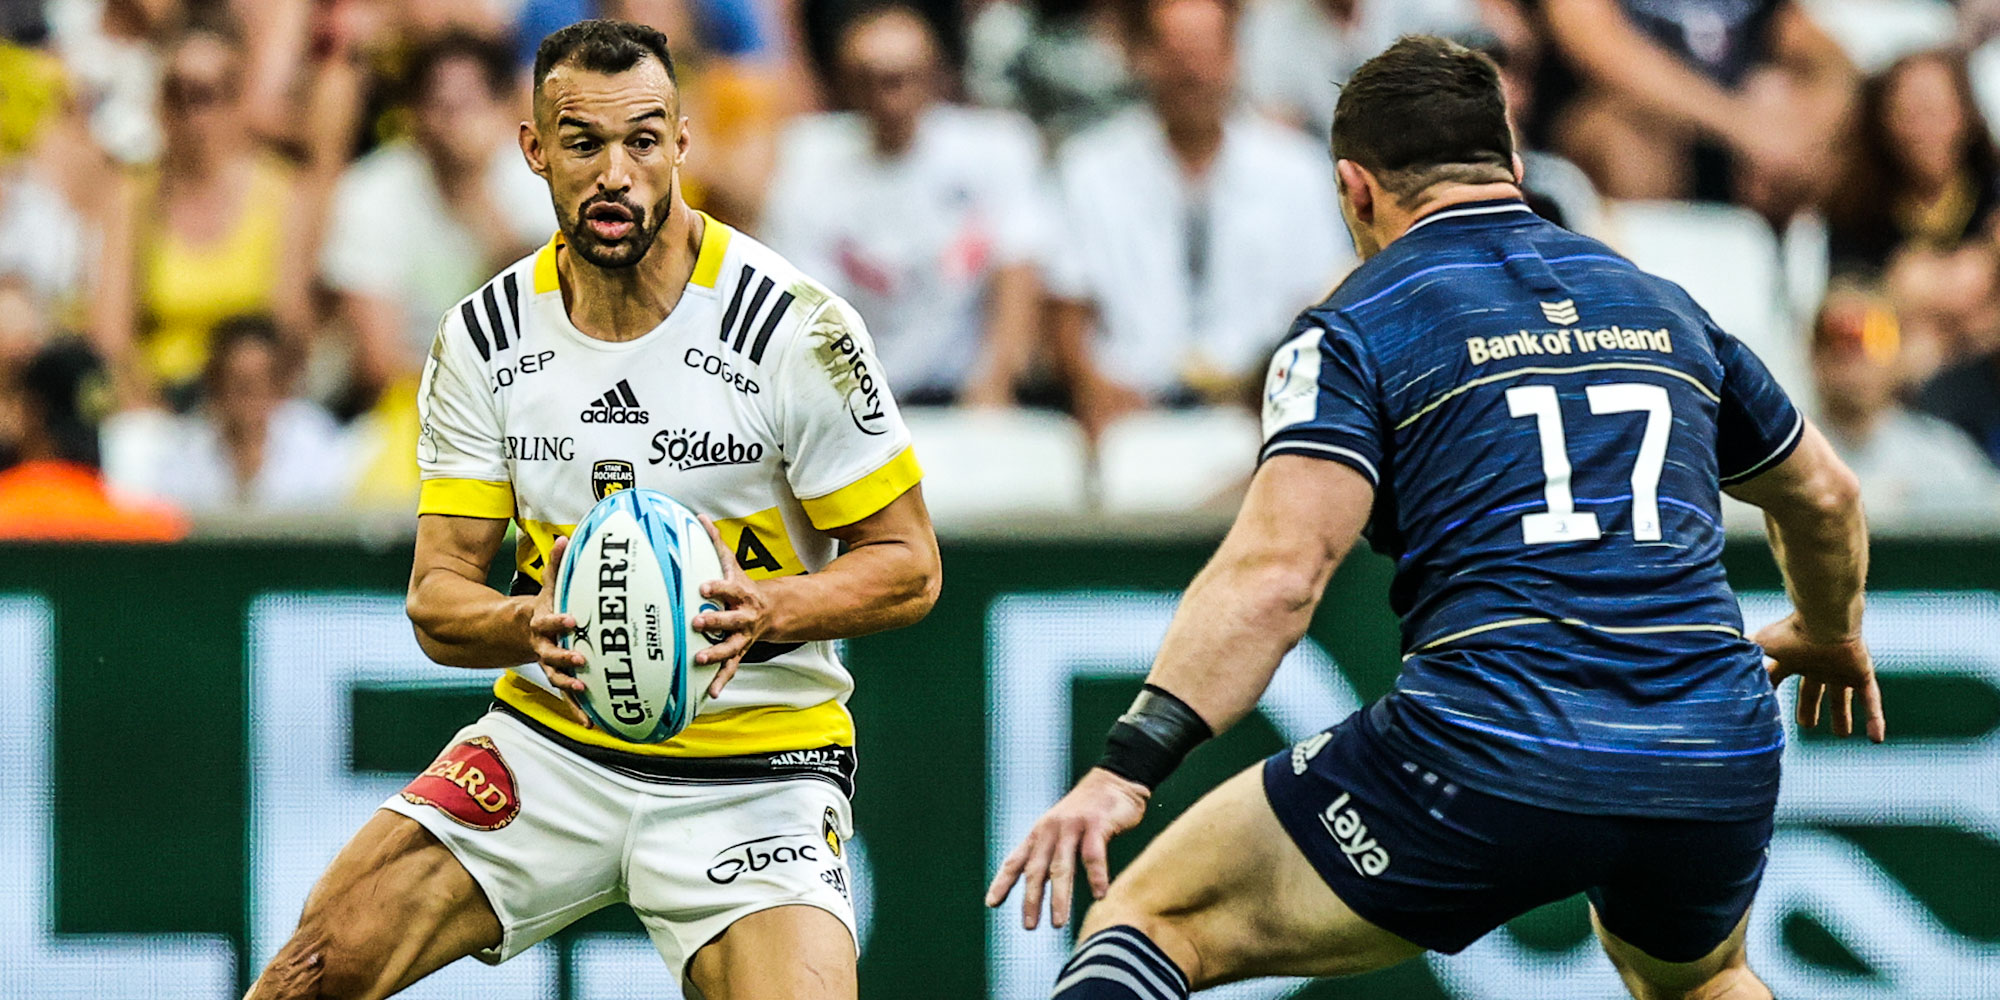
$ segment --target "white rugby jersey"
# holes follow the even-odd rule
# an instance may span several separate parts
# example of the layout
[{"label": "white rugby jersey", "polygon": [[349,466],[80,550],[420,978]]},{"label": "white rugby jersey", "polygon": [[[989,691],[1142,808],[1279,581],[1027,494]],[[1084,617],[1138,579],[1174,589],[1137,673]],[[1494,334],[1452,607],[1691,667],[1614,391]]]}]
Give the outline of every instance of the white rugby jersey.
[{"label": "white rugby jersey", "polygon": [[[830,530],[881,510],[919,481],[920,468],[863,324],[849,306],[757,241],[703,215],[704,234],[690,284],[661,325],[633,341],[614,343],[586,337],[570,323],[559,288],[555,256],[562,237],[506,269],[445,316],[420,388],[421,513],[512,519],[518,527],[517,578],[541,582],[550,546],[609,491],[636,486],[659,490],[711,518],[751,579],[818,571],[838,554]],[[681,735],[661,745],[636,745],[571,721],[536,665],[504,673],[494,688],[497,698],[572,740],[638,754],[706,757],[853,745],[853,726],[844,704],[853,684],[829,642],[756,644],[722,694]]]}]

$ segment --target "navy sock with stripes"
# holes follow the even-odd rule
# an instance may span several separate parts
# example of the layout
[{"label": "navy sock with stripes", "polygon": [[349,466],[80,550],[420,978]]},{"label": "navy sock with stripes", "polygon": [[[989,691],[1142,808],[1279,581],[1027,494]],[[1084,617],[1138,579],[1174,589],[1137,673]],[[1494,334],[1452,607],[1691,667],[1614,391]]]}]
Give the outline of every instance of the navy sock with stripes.
[{"label": "navy sock with stripes", "polygon": [[1082,942],[1059,976],[1052,1000],[1186,1000],[1191,992],[1185,975],[1152,940],[1130,925],[1117,925],[1097,932]]}]

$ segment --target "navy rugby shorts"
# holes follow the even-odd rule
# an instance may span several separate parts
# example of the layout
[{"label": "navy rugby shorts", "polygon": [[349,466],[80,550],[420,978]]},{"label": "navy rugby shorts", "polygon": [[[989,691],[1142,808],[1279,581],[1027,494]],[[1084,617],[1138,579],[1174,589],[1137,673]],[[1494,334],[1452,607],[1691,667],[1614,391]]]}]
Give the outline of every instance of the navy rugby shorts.
[{"label": "navy rugby shorts", "polygon": [[1266,797],[1287,832],[1338,897],[1364,919],[1426,949],[1455,954],[1502,924],[1536,907],[1585,892],[1609,931],[1662,962],[1689,962],[1704,957],[1728,937],[1747,910],[1763,872],[1773,826],[1770,814],[1747,820],[1710,821],[1579,814],[1530,805],[1465,788],[1448,775],[1398,757],[1382,745],[1365,708],[1333,728],[1268,759],[1263,772]]}]

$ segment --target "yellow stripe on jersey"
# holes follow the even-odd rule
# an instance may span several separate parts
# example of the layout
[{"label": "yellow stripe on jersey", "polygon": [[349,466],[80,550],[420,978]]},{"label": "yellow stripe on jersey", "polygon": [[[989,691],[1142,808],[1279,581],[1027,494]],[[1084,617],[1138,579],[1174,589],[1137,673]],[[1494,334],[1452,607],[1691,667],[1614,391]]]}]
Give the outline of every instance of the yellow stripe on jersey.
[{"label": "yellow stripe on jersey", "polygon": [[559,290],[560,284],[557,263],[557,250],[563,243],[562,235],[558,231],[536,256],[533,268],[533,291],[536,295]]},{"label": "yellow stripe on jersey", "polygon": [[672,739],[659,744],[635,744],[574,722],[557,696],[510,670],[495,683],[494,696],[562,735],[575,741],[641,755],[660,756],[713,757],[819,748],[828,745],[853,746],[854,724],[844,706],[834,699],[804,709],[785,706],[751,706],[697,717],[690,726]]},{"label": "yellow stripe on jersey", "polygon": [[573,535],[576,526],[518,518],[517,523],[519,530],[516,559],[518,570],[539,583],[544,581],[543,571],[556,538]]},{"label": "yellow stripe on jersey", "polygon": [[421,483],[418,513],[498,519],[513,518],[515,508],[513,489],[511,483],[466,479],[439,478],[425,480]]},{"label": "yellow stripe on jersey", "polygon": [[731,230],[703,212],[699,214],[704,222],[702,241],[690,282],[699,287],[714,288],[719,275],[730,240]]},{"label": "yellow stripe on jersey", "polygon": [[751,579],[765,579],[799,574],[806,571],[790,540],[779,509],[773,507],[744,517],[719,520],[715,522],[724,543],[734,554],[738,563]]},{"label": "yellow stripe on jersey", "polygon": [[870,474],[842,488],[820,497],[799,500],[815,528],[825,530],[854,523],[883,509],[918,483],[923,475],[911,446]]}]

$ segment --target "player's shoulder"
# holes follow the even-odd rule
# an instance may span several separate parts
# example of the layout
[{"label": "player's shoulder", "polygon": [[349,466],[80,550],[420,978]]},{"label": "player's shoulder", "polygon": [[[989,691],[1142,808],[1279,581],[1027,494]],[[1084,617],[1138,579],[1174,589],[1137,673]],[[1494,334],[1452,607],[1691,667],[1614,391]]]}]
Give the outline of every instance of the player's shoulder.
[{"label": "player's shoulder", "polygon": [[728,242],[719,259],[712,284],[721,308],[719,338],[724,347],[756,366],[772,366],[801,345],[809,329],[832,325],[859,327],[859,319],[852,308],[820,281],[799,268],[781,254],[747,234],[709,219],[708,225],[719,226],[717,233]]},{"label": "player's shoulder", "polygon": [[483,365],[492,365],[497,355],[508,351],[533,334],[526,329],[527,303],[533,295],[552,289],[538,287],[538,272],[541,284],[553,286],[553,261],[543,262],[542,258],[551,252],[547,246],[509,265],[454,304],[442,317],[437,343],[432,354],[450,353],[473,358]]}]

